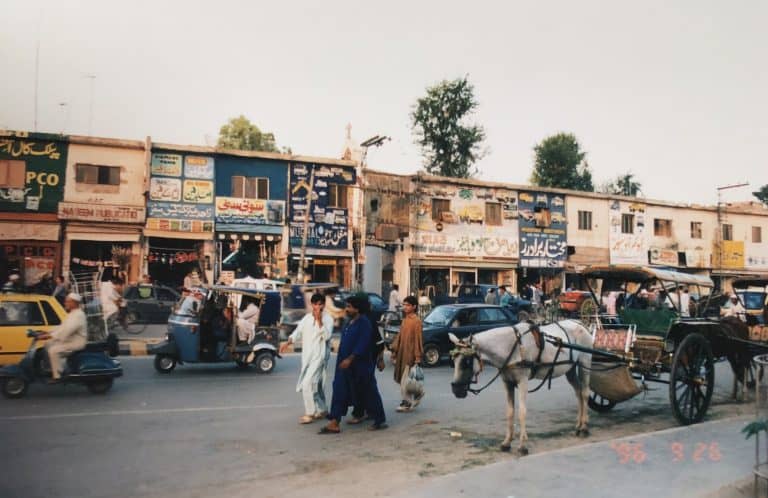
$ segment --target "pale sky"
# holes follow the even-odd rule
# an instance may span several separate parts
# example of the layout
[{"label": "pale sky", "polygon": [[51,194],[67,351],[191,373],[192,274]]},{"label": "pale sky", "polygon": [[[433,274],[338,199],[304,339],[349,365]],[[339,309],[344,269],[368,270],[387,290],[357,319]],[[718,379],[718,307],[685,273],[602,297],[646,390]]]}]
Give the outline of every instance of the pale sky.
[{"label": "pale sky", "polygon": [[716,187],[749,180],[751,186],[730,191],[725,200],[750,200],[752,192],[768,181],[768,1],[608,1],[452,2],[435,0],[372,2],[329,0],[323,2],[183,1],[86,1],[3,0],[0,21],[0,128],[32,131],[34,124],[35,51],[39,39],[38,131],[89,134],[90,75],[94,75],[92,135],[187,144],[212,144],[222,123],[241,113],[299,154],[339,157],[348,121],[358,142],[378,133],[394,139],[369,153],[369,167],[408,174],[421,168],[421,156],[410,131],[409,110],[426,87],[442,79],[469,75],[481,104],[475,120],[486,128],[489,153],[479,164],[481,179],[526,184],[533,164],[533,145],[559,130],[575,133],[586,151],[596,184],[624,172],[634,172],[648,198],[685,202],[715,203]]}]

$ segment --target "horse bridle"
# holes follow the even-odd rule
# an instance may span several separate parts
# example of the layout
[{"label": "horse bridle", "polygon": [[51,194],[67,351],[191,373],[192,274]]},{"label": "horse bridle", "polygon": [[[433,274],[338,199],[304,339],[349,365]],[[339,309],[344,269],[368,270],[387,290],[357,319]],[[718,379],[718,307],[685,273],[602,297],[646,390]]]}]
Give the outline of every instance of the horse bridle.
[{"label": "horse bridle", "polygon": [[496,375],[485,385],[478,389],[474,389],[469,386],[479,383],[478,378],[483,369],[483,362],[475,346],[471,344],[471,335],[469,344],[463,344],[459,345],[450,352],[452,358],[458,355],[462,355],[462,366],[472,368],[472,363],[476,358],[480,365],[480,369],[475,373],[469,383],[466,384],[468,392],[477,395],[488,387],[500,376],[522,341],[522,336],[514,324],[512,328],[515,334],[516,339],[509,353],[498,369]]}]

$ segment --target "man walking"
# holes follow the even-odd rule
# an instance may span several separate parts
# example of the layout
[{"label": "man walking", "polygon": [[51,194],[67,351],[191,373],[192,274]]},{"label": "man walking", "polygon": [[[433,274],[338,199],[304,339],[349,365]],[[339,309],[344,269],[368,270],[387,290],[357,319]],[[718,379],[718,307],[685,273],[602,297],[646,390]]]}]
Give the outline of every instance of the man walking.
[{"label": "man walking", "polygon": [[295,344],[301,341],[302,351],[301,370],[297,384],[296,391],[302,393],[306,413],[298,420],[302,424],[307,424],[326,416],[327,412],[325,393],[325,386],[327,379],[327,367],[330,357],[330,341],[333,329],[333,318],[324,310],[325,298],[322,294],[316,293],[311,298],[312,312],[303,317],[286,343],[281,346],[280,351],[285,352],[289,344]]},{"label": "man walking", "polygon": [[80,307],[82,299],[79,294],[71,293],[65,297],[64,306],[68,314],[64,321],[50,333],[42,337],[51,339],[44,345],[49,357],[52,375],[51,383],[59,382],[61,376],[63,363],[67,356],[86,347],[87,341],[87,324],[86,315]]},{"label": "man walking", "polygon": [[371,351],[372,326],[366,315],[368,300],[358,296],[351,296],[347,299],[345,311],[350,321],[344,328],[339,346],[336,369],[333,384],[333,391],[330,414],[328,416],[329,422],[319,433],[324,434],[335,434],[340,432],[340,424],[342,417],[346,415],[349,406],[355,405],[356,397],[361,396],[366,411],[375,420],[369,430],[387,429],[386,418],[374,374],[375,366]]},{"label": "man walking", "polygon": [[511,295],[507,292],[506,287],[502,285],[502,286],[499,287],[499,305],[502,306],[509,306],[511,302]]},{"label": "man walking", "polygon": [[394,373],[394,381],[400,384],[402,402],[397,409],[398,412],[407,412],[416,407],[424,395],[423,391],[415,395],[409,394],[407,387],[410,370],[421,361],[423,353],[422,324],[416,313],[417,301],[414,296],[406,296],[403,301],[403,309],[404,317],[399,332],[390,347],[392,354],[392,360],[395,364]]},{"label": "man walking", "polygon": [[398,311],[398,309],[401,305],[401,299],[399,295],[399,288],[398,284],[393,284],[392,289],[389,296],[388,311]]}]

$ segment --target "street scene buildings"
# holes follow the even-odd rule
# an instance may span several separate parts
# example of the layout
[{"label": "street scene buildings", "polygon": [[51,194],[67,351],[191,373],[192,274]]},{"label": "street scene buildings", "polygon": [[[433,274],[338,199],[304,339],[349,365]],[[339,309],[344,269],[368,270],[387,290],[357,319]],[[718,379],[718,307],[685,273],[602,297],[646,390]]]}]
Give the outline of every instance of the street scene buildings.
[{"label": "street scene buildings", "polygon": [[5,131],[0,141],[0,277],[4,282],[12,270],[21,272],[24,287],[34,288],[44,277],[104,267],[136,283],[142,274],[177,288],[191,272],[203,283],[230,282],[238,276],[258,272],[277,279],[296,278],[301,273],[308,281],[327,282],[387,295],[393,284],[412,295],[447,295],[461,283],[505,285],[515,292],[525,283],[541,282],[544,292],[582,286],[578,272],[588,265],[609,264],[651,265],[712,277],[725,289],[732,277],[768,271],[768,244],[762,237],[768,226],[768,211],[758,202],[704,206],[595,193],[434,176],[421,172],[403,176],[364,168],[347,147],[345,159],[240,151],[115,139]]}]

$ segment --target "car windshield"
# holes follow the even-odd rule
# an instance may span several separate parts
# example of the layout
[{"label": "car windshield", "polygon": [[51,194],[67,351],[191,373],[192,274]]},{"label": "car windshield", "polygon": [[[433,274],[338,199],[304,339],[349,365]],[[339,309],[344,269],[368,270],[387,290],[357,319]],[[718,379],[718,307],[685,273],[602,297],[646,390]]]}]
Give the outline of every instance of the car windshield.
[{"label": "car windshield", "polygon": [[430,325],[442,325],[440,326],[448,325],[454,314],[455,310],[450,307],[437,307],[430,312],[424,319],[424,323]]}]

